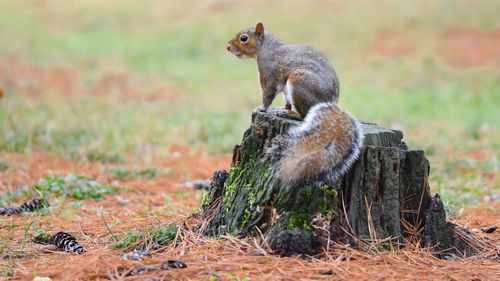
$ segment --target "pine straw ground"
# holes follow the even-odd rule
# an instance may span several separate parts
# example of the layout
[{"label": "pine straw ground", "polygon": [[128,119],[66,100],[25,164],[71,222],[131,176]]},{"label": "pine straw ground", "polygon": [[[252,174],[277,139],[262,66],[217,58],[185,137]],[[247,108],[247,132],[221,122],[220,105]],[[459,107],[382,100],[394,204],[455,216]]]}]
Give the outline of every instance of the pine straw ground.
[{"label": "pine straw ground", "polygon": [[[404,250],[388,251],[377,250],[376,244],[368,252],[336,246],[316,257],[281,257],[270,254],[260,247],[260,238],[237,239],[228,235],[217,240],[197,235],[193,228],[201,222],[193,212],[195,207],[199,206],[199,191],[184,190],[184,197],[179,193],[182,189],[178,184],[189,180],[209,177],[213,170],[228,168],[230,157],[204,158],[201,153],[191,154],[187,148],[176,147],[172,157],[153,159],[149,160],[155,167],[168,168],[169,172],[151,180],[137,179],[119,183],[133,188],[108,197],[104,201],[83,200],[84,207],[77,209],[70,207],[75,200],[49,198],[52,210],[35,221],[27,233],[24,253],[15,258],[0,260],[2,271],[16,270],[10,280],[31,280],[36,276],[47,276],[55,280],[241,280],[314,280],[318,279],[359,280],[381,279],[430,280],[494,280],[500,277],[500,230],[488,235],[480,230],[500,223],[498,214],[499,202],[494,202],[465,212],[464,216],[454,222],[474,232],[480,237],[487,240],[488,251],[481,256],[451,260],[439,260],[413,242]],[[81,163],[53,156],[41,155],[28,156],[2,155],[13,167],[0,173],[1,177],[0,191],[17,188],[20,184],[32,184],[48,174],[65,175],[69,173],[79,173],[104,181],[112,181],[113,177],[103,172],[105,166],[101,164]],[[110,232],[118,237],[126,231],[166,222],[174,222],[191,230],[178,232],[174,243],[154,252],[141,261],[124,261],[121,257],[123,251],[113,250],[114,239]],[[36,214],[0,218],[2,254],[18,251],[22,246],[25,228],[36,218]],[[52,246],[34,244],[31,240],[36,229],[42,229],[48,232],[71,231],[88,251],[84,255],[78,255],[58,251]],[[126,278],[118,277],[116,270],[157,264],[169,260],[183,260],[189,267],[185,269],[157,270]],[[129,199],[129,204],[121,207],[120,200]],[[171,198],[171,205],[165,204],[165,195]],[[333,275],[321,274],[331,270]],[[102,219],[107,221],[109,230]],[[498,255],[492,260],[491,255]]]}]

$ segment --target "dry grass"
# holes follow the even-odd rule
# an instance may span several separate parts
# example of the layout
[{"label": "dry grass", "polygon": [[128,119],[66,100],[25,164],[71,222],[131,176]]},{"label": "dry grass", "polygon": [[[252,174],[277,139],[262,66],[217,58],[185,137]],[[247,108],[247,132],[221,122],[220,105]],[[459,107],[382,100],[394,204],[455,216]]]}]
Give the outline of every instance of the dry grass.
[{"label": "dry grass", "polygon": [[[48,276],[55,280],[91,280],[95,279],[138,280],[241,280],[304,280],[331,279],[346,280],[391,279],[492,280],[497,278],[500,267],[500,259],[491,257],[500,253],[500,233],[487,234],[479,230],[500,223],[494,212],[489,212],[489,208],[500,208],[499,203],[468,211],[472,215],[454,222],[476,232],[486,249],[482,255],[452,260],[441,260],[436,258],[426,249],[419,248],[415,239],[403,250],[382,250],[376,243],[366,244],[364,251],[338,245],[330,247],[329,251],[315,257],[292,257],[284,258],[270,254],[260,246],[262,242],[259,237],[240,239],[226,235],[218,240],[196,234],[195,228],[201,221],[196,215],[192,215],[193,208],[199,206],[199,191],[186,191],[182,197],[178,183],[195,178],[207,178],[213,170],[225,168],[231,157],[207,158],[201,153],[196,154],[183,147],[173,147],[175,157],[151,160],[158,167],[167,167],[173,171],[155,179],[135,179],[121,183],[134,187],[132,191],[108,196],[103,201],[83,200],[83,207],[76,209],[71,207],[75,200],[52,200],[53,206],[50,212],[37,218],[37,214],[2,218],[0,233],[4,247],[3,254],[20,250],[26,226],[35,220],[28,232],[28,239],[23,252],[16,258],[2,260],[2,270],[15,269],[16,275],[9,277],[13,280],[30,280],[35,276]],[[11,189],[21,183],[32,183],[49,171],[57,174],[72,173],[85,173],[90,177],[113,180],[103,173],[103,164],[80,163],[52,156],[41,155],[31,156],[3,155],[14,167],[3,172],[4,183],[10,183],[4,189]],[[143,228],[165,223],[172,222],[186,229],[177,233],[176,242],[158,250],[152,251],[152,255],[140,261],[125,261],[120,257],[123,252],[112,249],[115,241],[103,221],[103,216],[114,235],[121,237],[127,230]],[[82,255],[77,255],[55,250],[54,246],[37,245],[30,241],[37,228],[52,233],[59,231],[71,231],[88,252]],[[169,260],[181,260],[189,265],[188,269],[156,270],[124,278],[117,275],[117,270],[135,268],[144,265],[154,265]],[[121,207],[120,200],[129,199],[129,204]],[[171,205],[165,205],[165,196],[171,197]],[[187,166],[192,177],[185,177],[186,173]],[[331,270],[333,275],[321,274]]]},{"label": "dry grass", "polygon": [[[40,256],[27,259],[16,260],[14,263],[21,279],[30,278],[34,275],[47,276],[60,280],[120,279],[115,270],[156,264],[171,259],[182,260],[190,266],[186,269],[159,270],[136,276],[124,278],[125,280],[209,280],[212,276],[226,280],[236,280],[246,278],[253,280],[299,280],[334,279],[367,280],[371,279],[440,280],[493,280],[497,277],[500,266],[500,260],[491,260],[491,252],[471,258],[458,258],[452,261],[436,259],[428,250],[410,246],[407,250],[368,252],[337,246],[317,257],[302,258],[298,257],[284,258],[269,254],[259,246],[261,242],[256,239],[239,239],[229,236],[216,240],[201,236],[189,230],[178,236],[178,246],[170,246],[153,253],[151,257],[140,262],[124,261],[120,258],[120,252],[111,251],[108,247],[112,241],[101,223],[101,227],[85,228],[85,232],[78,235],[84,238],[82,244],[87,245],[89,251],[84,255],[79,256],[38,248],[33,250]],[[134,224],[149,223],[145,220],[134,220]],[[324,275],[328,270],[333,270],[333,275]],[[493,250],[500,254],[498,246]],[[495,242],[498,245],[498,234]],[[194,224],[198,221],[190,221]],[[93,235],[98,236],[92,239]]]}]

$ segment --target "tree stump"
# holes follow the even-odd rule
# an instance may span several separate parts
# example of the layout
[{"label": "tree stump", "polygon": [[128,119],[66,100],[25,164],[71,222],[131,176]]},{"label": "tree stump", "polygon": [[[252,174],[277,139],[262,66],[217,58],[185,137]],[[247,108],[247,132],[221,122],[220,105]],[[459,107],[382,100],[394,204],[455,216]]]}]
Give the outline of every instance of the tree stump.
[{"label": "tree stump", "polygon": [[410,234],[423,228],[425,213],[431,200],[431,196],[428,184],[429,163],[422,150],[407,150],[402,131],[392,130],[367,122],[362,122],[364,141],[359,158],[346,175],[336,181],[308,182],[292,186],[285,186],[275,175],[272,164],[280,158],[279,152],[269,149],[273,138],[286,132],[290,127],[299,125],[301,121],[278,117],[273,110],[266,112],[253,113],[251,127],[244,133],[242,144],[235,146],[231,170],[215,172],[210,189],[202,205],[207,221],[201,228],[206,235],[215,236],[230,234],[237,236],[257,235],[265,237],[267,245],[276,253],[284,255],[303,254],[315,254],[323,247],[327,248],[332,241],[353,243],[358,239],[376,240],[386,238],[400,241]]}]

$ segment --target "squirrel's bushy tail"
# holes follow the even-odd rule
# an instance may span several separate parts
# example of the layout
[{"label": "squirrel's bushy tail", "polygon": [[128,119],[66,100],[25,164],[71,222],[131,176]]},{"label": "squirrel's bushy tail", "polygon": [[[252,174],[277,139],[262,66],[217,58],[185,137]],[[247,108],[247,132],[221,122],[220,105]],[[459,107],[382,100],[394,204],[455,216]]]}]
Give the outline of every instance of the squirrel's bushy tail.
[{"label": "squirrel's bushy tail", "polygon": [[278,176],[284,183],[293,184],[299,182],[305,179],[324,178],[328,180],[332,180],[336,179],[345,173],[351,166],[357,158],[363,141],[363,135],[360,128],[359,122],[350,116],[350,114],[342,110],[336,105],[332,103],[320,103],[311,108],[302,124],[291,129],[287,134],[285,145],[282,149],[281,159],[278,164],[277,171]]}]

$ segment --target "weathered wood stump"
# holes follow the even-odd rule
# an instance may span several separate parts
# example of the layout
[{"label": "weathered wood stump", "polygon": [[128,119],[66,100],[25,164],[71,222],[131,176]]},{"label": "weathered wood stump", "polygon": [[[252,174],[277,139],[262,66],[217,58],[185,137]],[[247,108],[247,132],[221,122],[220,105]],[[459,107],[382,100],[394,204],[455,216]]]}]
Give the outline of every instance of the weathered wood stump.
[{"label": "weathered wood stump", "polygon": [[432,198],[427,181],[429,172],[429,163],[422,150],[407,150],[407,146],[402,140],[403,136],[402,132],[381,127],[373,123],[363,122],[364,143],[359,158],[346,175],[335,181],[303,183],[295,186],[285,186],[275,175],[272,164],[280,158],[279,152],[269,149],[273,138],[286,132],[290,127],[298,125],[301,121],[278,117],[272,110],[266,113],[254,113],[252,117],[252,125],[244,134],[242,144],[235,147],[231,169],[228,173],[224,171],[215,172],[211,187],[202,205],[208,222],[202,228],[206,235],[232,234],[237,236],[262,235],[266,238],[266,244],[275,252],[283,255],[302,254],[313,254],[333,241],[354,243],[356,239],[378,239],[387,238],[401,241],[408,235],[424,227],[425,213]]}]

